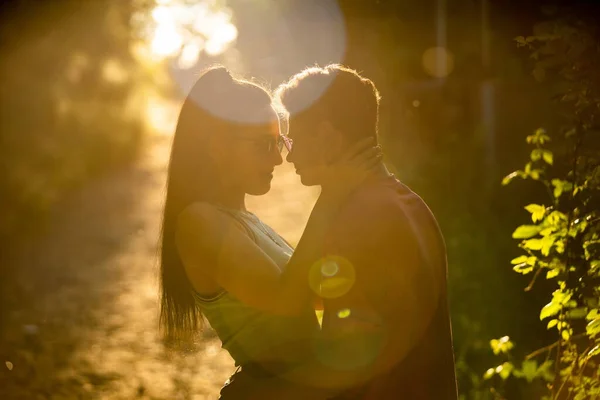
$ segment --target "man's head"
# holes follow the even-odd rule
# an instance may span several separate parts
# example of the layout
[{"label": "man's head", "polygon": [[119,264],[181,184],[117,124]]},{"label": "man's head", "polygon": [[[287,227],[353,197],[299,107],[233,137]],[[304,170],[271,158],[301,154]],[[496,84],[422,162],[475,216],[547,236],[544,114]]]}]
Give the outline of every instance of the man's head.
[{"label": "man's head", "polygon": [[[378,112],[380,96],[373,82],[363,77],[353,70],[339,65],[329,65],[323,68],[315,67],[308,68],[292,77],[289,81],[279,86],[275,93],[276,100],[286,111],[289,117],[288,135],[293,141],[293,148],[287,157],[288,161],[293,163],[304,185],[319,185],[325,168],[339,157],[348,146],[363,138],[371,136],[377,139]],[[317,100],[308,107],[306,106],[315,95],[325,91]]]}]

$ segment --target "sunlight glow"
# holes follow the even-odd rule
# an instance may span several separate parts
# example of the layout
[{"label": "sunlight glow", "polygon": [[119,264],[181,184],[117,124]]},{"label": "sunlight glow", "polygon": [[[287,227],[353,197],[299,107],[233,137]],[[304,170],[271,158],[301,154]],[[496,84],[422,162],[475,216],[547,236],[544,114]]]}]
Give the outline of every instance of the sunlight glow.
[{"label": "sunlight glow", "polygon": [[230,9],[222,6],[218,6],[216,2],[207,0],[193,4],[180,0],[155,0],[156,7],[144,17],[139,16],[135,18],[141,20],[140,32],[149,44],[150,60],[159,59],[175,59],[181,69],[192,69],[199,61],[203,53],[209,56],[216,56],[222,54],[234,43],[238,36],[238,29],[232,22],[232,13]]},{"label": "sunlight glow", "polygon": [[148,123],[149,127],[157,133],[168,135],[174,132],[178,108],[176,104],[167,102],[159,96],[153,95],[151,93],[147,93],[145,101],[144,114],[145,114],[144,119]]},{"label": "sunlight glow", "polygon": [[104,79],[108,82],[118,84],[124,83],[128,80],[129,76],[128,72],[123,66],[117,59],[111,58],[104,62],[102,69],[102,75]]},{"label": "sunlight glow", "polygon": [[198,39],[185,45],[181,52],[178,60],[178,64],[180,68],[187,69],[191,68],[196,65],[199,59],[200,55],[202,51],[205,47],[205,43],[203,39],[197,38]]},{"label": "sunlight glow", "polygon": [[85,70],[90,66],[90,62],[88,56],[82,53],[78,52],[72,55],[66,68],[65,73],[68,80],[72,83],[78,83],[82,77]]},{"label": "sunlight glow", "polygon": [[227,13],[219,11],[220,12],[210,14],[207,9],[206,11],[198,13],[198,14],[192,27],[199,33],[205,36],[205,37],[212,38],[213,34],[223,25],[229,22],[230,17]]},{"label": "sunlight glow", "polygon": [[209,40],[206,44],[205,49],[204,49],[207,54],[212,56],[217,55],[223,52],[224,48],[223,44],[218,42],[218,41],[213,40]]},{"label": "sunlight glow", "polygon": [[152,12],[152,16],[155,22],[159,24],[165,24],[172,23],[173,21],[173,16],[171,11],[169,7],[165,6],[157,6]]},{"label": "sunlight glow", "polygon": [[152,52],[160,56],[173,56],[179,52],[183,43],[183,39],[177,30],[174,25],[166,25],[159,25],[155,31],[151,46]]},{"label": "sunlight glow", "polygon": [[229,23],[225,23],[216,30],[213,35],[212,39],[220,42],[225,44],[229,43],[233,41],[237,38],[238,33],[237,29],[234,24]]}]

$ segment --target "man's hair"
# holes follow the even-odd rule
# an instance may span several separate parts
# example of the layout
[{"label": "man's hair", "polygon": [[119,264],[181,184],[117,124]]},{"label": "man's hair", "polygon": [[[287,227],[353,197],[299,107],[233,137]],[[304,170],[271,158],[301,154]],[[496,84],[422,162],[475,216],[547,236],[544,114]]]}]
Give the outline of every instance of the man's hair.
[{"label": "man's hair", "polygon": [[[375,85],[371,80],[360,75],[357,71],[338,64],[332,64],[324,67],[310,67],[295,75],[276,89],[275,94],[275,100],[287,115],[298,120],[315,121],[326,120],[343,133],[351,142],[369,136],[377,137],[378,125],[378,118],[380,95]],[[325,88],[324,92],[314,103],[310,104],[312,99]]]}]

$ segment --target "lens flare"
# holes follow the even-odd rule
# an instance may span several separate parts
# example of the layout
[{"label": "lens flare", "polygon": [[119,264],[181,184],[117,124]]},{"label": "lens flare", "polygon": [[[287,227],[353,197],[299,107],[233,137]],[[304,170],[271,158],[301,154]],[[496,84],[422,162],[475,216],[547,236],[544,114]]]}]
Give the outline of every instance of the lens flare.
[{"label": "lens flare", "polygon": [[332,277],[337,274],[338,270],[339,272],[339,267],[337,263],[333,260],[329,260],[325,262],[324,262],[321,267],[321,272],[324,277]]},{"label": "lens flare", "polygon": [[422,59],[423,67],[428,74],[437,78],[443,78],[448,76],[453,71],[454,65],[454,56],[449,50],[444,47],[434,47],[426,50],[423,55]]},{"label": "lens flare", "polygon": [[347,293],[354,285],[356,279],[354,266],[347,259],[337,256],[327,256],[313,264],[309,272],[309,284],[313,291],[320,297],[329,299],[341,297]]}]

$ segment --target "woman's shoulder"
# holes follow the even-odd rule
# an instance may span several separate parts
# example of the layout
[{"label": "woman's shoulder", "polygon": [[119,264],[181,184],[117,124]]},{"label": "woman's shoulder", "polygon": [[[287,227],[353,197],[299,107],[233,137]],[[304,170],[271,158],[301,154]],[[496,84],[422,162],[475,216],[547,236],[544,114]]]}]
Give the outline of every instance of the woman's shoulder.
[{"label": "woman's shoulder", "polygon": [[194,202],[182,210],[177,217],[177,221],[178,225],[193,223],[199,223],[203,225],[215,220],[218,215],[218,211],[217,207],[210,203],[206,202]]},{"label": "woman's shoulder", "polygon": [[221,229],[225,227],[234,227],[245,230],[241,223],[235,218],[231,218],[230,214],[224,211],[223,207],[207,202],[194,202],[186,207],[178,216],[177,221],[178,227],[192,227],[206,231],[210,231],[216,229]]}]

